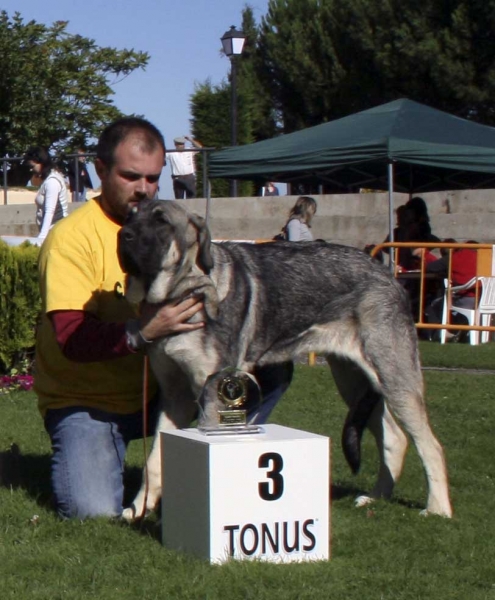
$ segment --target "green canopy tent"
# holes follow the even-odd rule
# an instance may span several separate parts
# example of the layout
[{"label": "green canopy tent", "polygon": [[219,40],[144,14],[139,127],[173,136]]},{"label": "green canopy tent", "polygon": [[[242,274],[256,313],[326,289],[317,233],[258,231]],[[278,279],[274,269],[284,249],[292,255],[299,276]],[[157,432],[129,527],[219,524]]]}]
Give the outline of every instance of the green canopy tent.
[{"label": "green canopy tent", "polygon": [[388,189],[390,198],[389,216],[391,235],[393,231],[393,191],[416,193],[460,189],[495,188],[495,128],[475,123],[406,99],[401,99],[377,107],[307,129],[249,145],[228,148],[212,153],[209,158],[209,177],[289,182],[316,182],[324,185],[328,193],[354,192],[361,188]]}]

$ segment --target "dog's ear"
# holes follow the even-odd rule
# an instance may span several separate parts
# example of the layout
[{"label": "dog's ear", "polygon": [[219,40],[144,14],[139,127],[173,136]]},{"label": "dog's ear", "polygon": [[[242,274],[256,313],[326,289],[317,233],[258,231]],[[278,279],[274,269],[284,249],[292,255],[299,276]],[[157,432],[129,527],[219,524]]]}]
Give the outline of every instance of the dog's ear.
[{"label": "dog's ear", "polygon": [[190,214],[189,217],[197,231],[197,237],[199,245],[198,259],[199,265],[204,272],[208,274],[214,265],[213,257],[211,253],[211,236],[205,220],[203,217],[194,214]]}]

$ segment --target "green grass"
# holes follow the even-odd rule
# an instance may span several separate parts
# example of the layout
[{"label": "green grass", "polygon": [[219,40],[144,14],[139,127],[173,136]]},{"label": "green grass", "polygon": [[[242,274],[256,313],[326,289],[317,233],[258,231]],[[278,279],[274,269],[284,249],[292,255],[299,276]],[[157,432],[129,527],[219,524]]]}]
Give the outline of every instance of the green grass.
[{"label": "green grass", "polygon": [[[341,455],[339,439],[345,410],[326,367],[297,366],[295,381],[272,417],[274,422],[335,437],[332,447],[332,559],[328,562],[285,565],[239,562],[214,567],[201,560],[164,549],[159,542],[160,530],[155,517],[141,527],[103,520],[60,522],[50,510],[49,467],[49,445],[32,393],[18,393],[0,397],[0,475],[0,593],[2,599],[147,599],[162,598],[223,600],[240,599],[356,599],[426,599],[495,600],[495,523],[492,511],[495,507],[495,481],[493,420],[495,375],[428,371],[424,374],[431,422],[446,451],[455,516],[452,520],[418,516],[426,497],[425,481],[415,449],[409,450],[405,468],[392,502],[379,502],[371,508],[355,509],[352,500],[361,491],[370,489],[376,475],[376,451],[370,437],[365,434],[362,471],[353,478]],[[490,368],[495,347],[443,346],[425,343],[420,346],[425,365],[458,366],[468,361],[472,367]],[[142,463],[142,444],[136,441],[129,450],[129,494],[133,493],[139,482],[139,469]]]},{"label": "green grass", "polygon": [[449,344],[443,345],[439,343],[431,342],[419,342],[420,349],[423,365],[433,367],[445,367],[471,369],[488,369],[495,370],[495,343],[487,343],[474,346],[465,343]]}]

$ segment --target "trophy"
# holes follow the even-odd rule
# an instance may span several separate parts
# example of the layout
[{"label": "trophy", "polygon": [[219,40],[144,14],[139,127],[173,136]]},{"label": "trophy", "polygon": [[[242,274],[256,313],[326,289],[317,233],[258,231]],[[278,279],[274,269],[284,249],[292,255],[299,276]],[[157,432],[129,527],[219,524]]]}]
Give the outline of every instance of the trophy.
[{"label": "trophy", "polygon": [[254,409],[261,404],[261,393],[258,384],[253,376],[245,372],[229,368],[223,370],[208,377],[200,397],[199,402],[201,408],[198,420],[198,429],[207,435],[216,434],[228,434],[259,433],[264,430],[258,425],[248,424],[247,417],[248,409]]}]

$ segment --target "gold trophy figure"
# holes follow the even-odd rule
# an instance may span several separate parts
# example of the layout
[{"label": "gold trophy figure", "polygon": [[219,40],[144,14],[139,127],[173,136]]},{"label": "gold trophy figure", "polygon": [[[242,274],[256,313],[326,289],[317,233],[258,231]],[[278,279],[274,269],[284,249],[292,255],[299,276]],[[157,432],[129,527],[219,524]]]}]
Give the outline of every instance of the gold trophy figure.
[{"label": "gold trophy figure", "polygon": [[202,392],[199,402],[201,409],[198,421],[198,430],[208,434],[220,434],[259,433],[263,429],[258,425],[248,424],[247,412],[249,408],[259,406],[261,399],[260,389],[254,377],[250,374],[231,368],[223,370],[208,377]]}]

